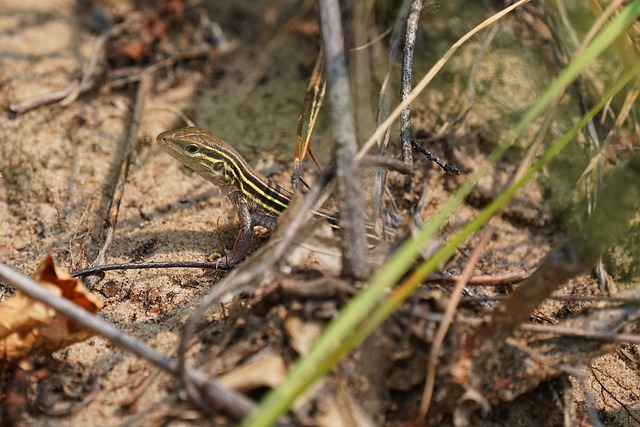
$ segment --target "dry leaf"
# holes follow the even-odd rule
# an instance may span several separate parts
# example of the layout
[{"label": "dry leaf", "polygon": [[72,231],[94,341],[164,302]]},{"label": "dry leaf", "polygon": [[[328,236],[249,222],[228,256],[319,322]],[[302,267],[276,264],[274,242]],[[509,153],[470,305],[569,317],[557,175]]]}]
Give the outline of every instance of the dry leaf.
[{"label": "dry leaf", "polygon": [[290,316],[285,321],[285,328],[290,338],[291,346],[298,354],[302,355],[307,354],[320,335],[323,329],[323,324],[320,322],[303,321],[300,317],[294,316]]},{"label": "dry leaf", "polygon": [[330,225],[324,221],[319,221],[311,227],[303,230],[299,233],[285,256],[286,263],[290,266],[301,268],[312,268],[321,270],[329,274],[339,274],[341,267],[341,255],[337,245],[337,240]]},{"label": "dry leaf", "polygon": [[246,363],[218,378],[220,383],[237,391],[247,391],[265,387],[274,387],[280,383],[284,377],[286,370],[284,361],[281,356],[273,353],[268,353]]},{"label": "dry leaf", "polygon": [[338,402],[337,398],[320,398],[317,404],[318,408],[318,413],[314,421],[320,427],[372,427],[376,425],[369,413],[362,407],[350,396],[343,393],[338,395],[342,400]]},{"label": "dry leaf", "polygon": [[[71,344],[89,338],[94,333],[81,329],[78,325],[59,314],[52,308],[17,291],[14,296],[0,304],[0,360],[5,363],[17,360],[33,354],[50,353]],[[82,307],[93,314],[102,308],[103,303],[85,289],[80,281],[59,270],[55,265],[51,256],[47,255],[32,278],[37,281],[44,287],[57,295],[69,300]]]}]

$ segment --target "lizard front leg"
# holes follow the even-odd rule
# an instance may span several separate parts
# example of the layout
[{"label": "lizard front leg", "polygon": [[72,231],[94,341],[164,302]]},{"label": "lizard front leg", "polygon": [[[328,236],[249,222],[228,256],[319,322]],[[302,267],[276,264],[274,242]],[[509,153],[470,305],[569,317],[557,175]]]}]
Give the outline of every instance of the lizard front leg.
[{"label": "lizard front leg", "polygon": [[253,234],[253,223],[250,209],[246,201],[240,197],[233,197],[232,193],[229,197],[236,207],[240,228],[232,249],[230,253],[219,258],[216,262],[219,265],[224,265],[228,268],[232,268],[245,258],[250,248]]}]

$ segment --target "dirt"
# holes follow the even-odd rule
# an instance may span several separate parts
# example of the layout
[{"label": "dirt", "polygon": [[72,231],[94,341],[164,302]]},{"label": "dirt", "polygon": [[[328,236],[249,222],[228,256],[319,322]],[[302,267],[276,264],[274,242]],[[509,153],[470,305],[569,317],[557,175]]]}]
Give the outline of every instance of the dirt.
[{"label": "dirt", "polygon": [[[204,3],[187,7],[183,23],[166,29],[157,48],[137,63],[148,63],[188,46],[207,45],[207,54],[179,60],[155,72],[146,103],[107,262],[202,261],[231,247],[237,228],[233,205],[212,186],[163,152],[153,141],[160,132],[185,125],[178,112],[231,142],[258,170],[288,188],[298,117],[317,51],[318,29],[314,11],[306,11],[284,30],[277,20],[289,2],[275,1],[265,4],[244,1]],[[137,83],[119,89],[92,89],[68,105],[48,104],[18,115],[6,112],[0,116],[0,262],[30,275],[48,252],[68,272],[89,265],[102,245],[104,223],[131,121]],[[420,214],[426,222],[497,145],[558,70],[542,42],[518,15],[504,19],[495,40],[474,65],[483,39],[472,38],[413,105],[414,131],[436,154],[461,168],[461,176],[449,176],[417,154],[415,172],[410,180],[391,172],[386,207],[397,206],[400,216],[412,215],[425,188],[428,196]],[[155,425],[235,425],[235,421],[222,411],[208,416],[184,398],[177,380],[98,335],[33,362],[47,377],[38,381],[31,371],[26,399],[13,416],[4,404],[3,422],[35,425]],[[343,413],[350,413],[352,425],[405,425],[415,416],[423,385],[430,340],[438,325],[424,313],[441,311],[451,286],[428,284],[294,408],[295,423],[302,425],[334,425]],[[238,366],[266,360],[278,368],[253,367],[261,372],[289,367],[356,290],[351,282],[339,287],[333,273],[284,274],[280,271],[270,275],[260,299],[247,294],[242,300],[208,314],[208,323],[199,325],[196,343],[189,349],[190,362],[212,374],[244,377]],[[82,75],[99,36],[87,28],[90,2],[5,0],[0,8],[0,89],[5,106],[62,88]],[[640,425],[640,350],[635,343],[610,347],[608,354],[577,368],[587,376],[581,380],[556,371],[541,378],[539,386],[528,382],[519,396],[493,403],[492,410],[471,415],[471,425],[591,425],[586,400],[590,399],[604,425]],[[220,278],[191,269],[111,271],[93,290],[106,303],[98,316],[167,355],[174,355],[185,320]],[[545,179],[528,184],[492,223],[496,230],[475,269],[474,276],[531,272],[553,245],[566,237],[545,195]],[[488,13],[480,6],[445,1],[437,14],[427,18],[419,34],[414,76],[419,79],[453,42]],[[471,219],[509,183],[538,125],[532,126],[490,174],[486,176],[440,231],[443,242]],[[372,133],[377,93],[386,62],[384,49],[374,43],[367,52],[370,79],[353,88],[358,112],[358,134],[363,140]],[[554,323],[580,312],[588,303],[570,300],[551,300],[535,313],[541,323]],[[327,100],[314,137],[314,150],[323,166],[330,158],[329,104]],[[595,278],[584,275],[568,282],[556,294],[565,296],[603,295]],[[218,23],[234,48],[221,52],[209,38],[197,39],[209,21]],[[578,109],[569,99],[563,102],[550,134],[567,129]],[[460,272],[478,240],[466,242],[442,271]],[[444,404],[432,412],[431,424],[450,425],[461,420]],[[248,396],[258,399],[282,377],[276,373],[273,381],[258,377]],[[17,371],[8,371],[0,381],[3,397],[16,390]],[[460,313],[477,319],[487,307],[469,298]],[[363,72],[361,50],[348,53],[353,75]],[[495,288],[473,288],[469,292],[489,297],[509,291],[507,286]],[[392,23],[392,12],[383,5],[376,9],[376,22]],[[108,2],[118,16],[134,8],[129,1]],[[394,127],[390,152],[399,153],[399,136]],[[469,333],[470,326],[457,326],[457,340]],[[366,36],[371,39],[381,32],[373,23]],[[351,9],[346,25],[354,25],[357,9]],[[310,291],[318,283],[327,285],[318,295]],[[444,350],[453,352],[456,338],[450,338]],[[307,178],[313,181],[313,165],[307,164]],[[127,62],[119,50],[113,61]],[[347,35],[346,43],[353,48],[355,36]],[[13,291],[1,285],[6,300]],[[529,371],[544,368],[530,361]],[[464,121],[457,121],[468,106]],[[439,380],[447,381],[446,369]]]}]

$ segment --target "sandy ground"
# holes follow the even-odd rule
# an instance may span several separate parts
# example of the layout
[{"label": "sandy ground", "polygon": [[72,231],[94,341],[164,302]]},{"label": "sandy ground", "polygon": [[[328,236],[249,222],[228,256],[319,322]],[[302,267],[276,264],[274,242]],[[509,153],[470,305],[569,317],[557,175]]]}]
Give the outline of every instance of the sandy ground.
[{"label": "sandy ground", "polygon": [[[146,102],[108,262],[188,260],[201,261],[231,245],[236,230],[234,209],[218,190],[164,153],[153,141],[159,132],[184,125],[175,111],[183,111],[200,126],[215,131],[229,141],[265,174],[287,187],[298,115],[315,55],[317,30],[314,19],[303,18],[285,33],[276,31],[275,17],[282,6],[278,1],[255,10],[242,1],[233,7],[211,4],[197,13],[206,14],[239,46],[230,53],[182,62],[156,73]],[[0,262],[30,275],[48,252],[67,271],[85,267],[97,254],[114,179],[130,125],[136,85],[114,91],[92,90],[67,106],[48,105],[14,116],[6,112],[0,116]],[[448,177],[420,158],[410,188],[399,174],[390,175],[390,191],[401,214],[413,211],[424,188],[429,194],[421,215],[427,220],[507,132],[557,70],[537,44],[520,41],[517,26],[507,20],[494,43],[476,66],[473,61],[482,41],[471,41],[414,106],[416,135],[430,137],[443,133],[432,149],[462,169],[461,177]],[[122,425],[234,424],[222,415],[207,418],[181,399],[176,380],[98,336],[56,352],[57,380],[72,378],[81,396],[70,397],[62,386],[37,394],[25,409],[23,421],[36,425]],[[86,11],[70,0],[49,1],[5,0],[0,7],[0,89],[5,106],[63,87],[81,75],[98,37],[85,28]],[[110,272],[94,291],[106,302],[99,317],[160,351],[173,355],[184,320],[216,281],[187,270]],[[552,245],[562,239],[538,184],[534,182],[517,196],[502,216],[492,222],[497,231],[478,264],[475,274],[501,274],[532,270]],[[637,346],[624,345],[584,368],[587,388],[593,391],[601,419],[608,425],[640,425],[639,352]],[[499,404],[491,414],[475,421],[484,425],[531,425],[562,425],[564,415],[574,410],[571,425],[588,425],[581,383],[574,381],[575,391],[564,397],[569,381],[550,380],[511,406]],[[421,76],[431,63],[485,12],[478,6],[461,8],[447,4],[421,35],[415,74]],[[210,366],[213,347],[219,356],[232,347],[231,335],[250,336],[271,349],[282,336],[260,331],[259,313],[239,313],[201,331],[201,342],[191,350],[196,364]],[[442,239],[456,231],[507,184],[518,164],[505,159],[477,188],[441,231]],[[379,401],[389,400],[409,402],[420,388],[421,376],[404,390],[399,386],[352,404],[353,414],[370,413],[374,424],[403,423],[402,406],[390,409]],[[357,87],[359,135],[366,138],[372,130],[377,87]],[[579,311],[581,303],[555,301],[538,314],[550,322]],[[584,277],[566,284],[560,292],[565,295],[591,295],[599,292],[594,279]],[[328,160],[328,113],[324,112],[314,141],[321,161]],[[465,106],[472,77],[475,97],[464,124],[448,128]],[[455,257],[448,267],[460,270],[475,243],[471,240]],[[401,361],[423,372],[424,353]],[[568,120],[558,119],[556,131],[566,128],[573,106],[562,106]],[[373,54],[372,80],[381,80],[380,61]],[[143,389],[135,404],[123,410],[122,404]],[[358,74],[358,52],[349,57]],[[332,425],[320,416],[310,424]],[[114,2],[116,9],[127,10],[126,2]],[[180,46],[176,31],[168,39]],[[516,147],[510,157],[520,157],[522,149]],[[1,382],[5,388],[12,380],[5,375]],[[382,358],[391,351],[382,349],[377,357]],[[291,348],[283,359],[294,359]],[[262,325],[270,325],[272,310]],[[392,380],[403,382],[398,371]]]}]

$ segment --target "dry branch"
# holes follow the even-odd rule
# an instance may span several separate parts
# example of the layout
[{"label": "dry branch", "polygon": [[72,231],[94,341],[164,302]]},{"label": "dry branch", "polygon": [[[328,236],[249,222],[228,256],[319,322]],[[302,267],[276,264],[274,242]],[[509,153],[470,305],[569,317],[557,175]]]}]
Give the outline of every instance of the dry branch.
[{"label": "dry branch", "polygon": [[[90,265],[102,265],[106,264],[107,253],[112,243],[116,227],[120,204],[124,193],[124,186],[126,182],[134,148],[138,140],[138,132],[144,109],[145,101],[147,95],[150,89],[152,80],[152,75],[148,74],[143,77],[139,85],[136,97],[136,102],[134,108],[134,112],[125,146],[122,155],[119,160],[118,173],[112,188],[111,198],[107,218],[105,219],[103,243],[96,257]],[[83,279],[86,286],[91,289],[102,279],[103,275],[85,275]]]},{"label": "dry branch", "polygon": [[336,172],[339,196],[341,239],[341,246],[343,254],[342,274],[348,276],[362,279],[368,276],[368,268],[365,259],[366,238],[363,209],[364,203],[360,172],[356,159],[357,145],[353,112],[350,97],[350,88],[346,66],[340,8],[338,0],[318,0],[318,6],[321,32],[325,56],[325,71],[331,104],[334,137],[336,142]]}]

